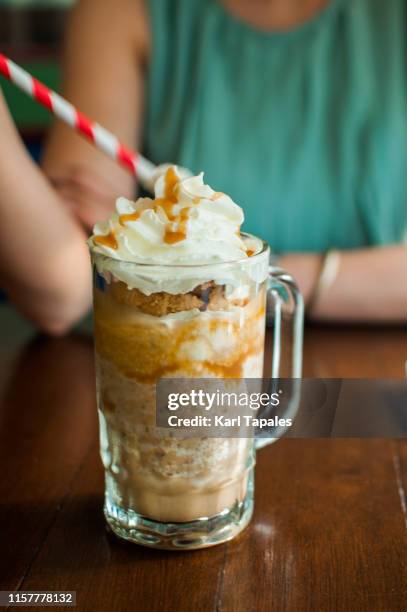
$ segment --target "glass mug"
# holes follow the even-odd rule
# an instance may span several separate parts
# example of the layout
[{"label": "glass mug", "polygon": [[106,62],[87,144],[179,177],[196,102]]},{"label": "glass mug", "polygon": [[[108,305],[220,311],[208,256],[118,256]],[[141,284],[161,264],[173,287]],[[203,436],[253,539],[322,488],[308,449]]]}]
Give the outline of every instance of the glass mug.
[{"label": "glass mug", "polygon": [[[121,538],[151,547],[178,550],[208,547],[234,538],[250,521],[253,510],[253,476],[255,460],[255,441],[251,438],[174,438],[169,431],[156,427],[156,382],[163,378],[263,378],[263,369],[266,314],[273,314],[272,378],[279,378],[281,371],[281,355],[287,348],[283,332],[283,312],[286,305],[292,305],[290,324],[292,331],[290,377],[301,377],[303,310],[302,298],[293,280],[283,271],[269,266],[270,249],[264,242],[262,250],[243,260],[229,263],[165,266],[120,262],[120,279],[138,279],[146,286],[154,287],[158,278],[174,279],[174,293],[157,292],[147,295],[119,280],[114,273],[118,261],[92,251],[94,275],[94,325],[98,411],[99,415],[101,455],[105,471],[105,518],[112,531]],[[177,293],[175,287],[193,283],[194,278],[206,279],[190,291]],[[263,446],[273,440],[262,440],[257,446]],[[227,282],[233,276],[233,285]]]}]

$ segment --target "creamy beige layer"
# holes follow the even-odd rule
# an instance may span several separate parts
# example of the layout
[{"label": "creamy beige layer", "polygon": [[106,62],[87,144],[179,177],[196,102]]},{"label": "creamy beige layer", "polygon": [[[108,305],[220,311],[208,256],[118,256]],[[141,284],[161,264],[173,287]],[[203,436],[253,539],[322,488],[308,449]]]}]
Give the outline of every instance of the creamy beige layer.
[{"label": "creamy beige layer", "polygon": [[[134,482],[130,485],[119,482],[116,476],[113,481],[109,482],[112,477],[107,471],[107,486],[116,492],[116,502],[122,507],[133,510],[149,519],[164,522],[187,522],[202,518],[214,516],[244,500],[247,490],[248,471],[244,471],[237,480],[223,485],[216,485],[213,489],[205,488],[197,489],[191,486],[182,492],[173,491],[155,490],[150,487],[148,482],[142,479],[138,482]],[[120,495],[117,494],[120,488]]]},{"label": "creamy beige layer", "polygon": [[[252,440],[243,438],[195,438],[183,439],[171,436],[171,431],[155,428],[155,384],[126,379],[112,364],[98,358],[99,385],[102,456],[107,474],[111,494],[118,505],[132,509],[154,520],[173,521],[180,522],[217,514],[237,501],[242,501],[246,493],[247,471],[252,463],[251,456]],[[110,400],[115,397],[115,404]]]},{"label": "creamy beige layer", "polygon": [[217,514],[230,507],[237,501],[242,501],[246,493],[247,473],[252,464],[252,441],[247,439],[202,439],[176,440],[166,437],[158,437],[152,429],[130,434],[116,428],[111,417],[106,419],[102,414],[100,418],[102,424],[101,431],[102,458],[105,466],[110,497],[119,506],[133,510],[154,520],[182,522]]}]

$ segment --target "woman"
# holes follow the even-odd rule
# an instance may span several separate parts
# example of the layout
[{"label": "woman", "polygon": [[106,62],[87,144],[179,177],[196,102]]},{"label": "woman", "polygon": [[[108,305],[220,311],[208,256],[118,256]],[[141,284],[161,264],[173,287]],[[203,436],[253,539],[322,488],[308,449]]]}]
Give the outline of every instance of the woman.
[{"label": "woman", "polygon": [[[208,183],[230,194],[246,211],[245,229],[263,236],[281,256],[279,263],[297,278],[313,318],[321,320],[403,321],[407,319],[406,247],[407,211],[404,192],[407,155],[407,59],[406,38],[407,10],[401,0],[352,0],[140,0],[81,0],[71,16],[65,52],[63,94],[81,109],[158,163],[172,161],[196,171],[205,170]],[[0,181],[0,282],[19,309],[51,333],[63,333],[88,309],[90,301],[89,264],[85,238],[95,221],[106,217],[118,195],[134,197],[135,186],[132,178],[66,127],[57,123],[50,136],[41,172],[29,161],[1,100]]]}]

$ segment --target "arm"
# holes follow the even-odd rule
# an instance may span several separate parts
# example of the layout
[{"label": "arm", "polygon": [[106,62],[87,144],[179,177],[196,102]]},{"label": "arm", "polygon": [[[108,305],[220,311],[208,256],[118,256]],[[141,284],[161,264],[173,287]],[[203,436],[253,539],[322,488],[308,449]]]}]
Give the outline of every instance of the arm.
[{"label": "arm", "polygon": [[[91,278],[86,236],[78,217],[90,223],[96,218],[106,216],[105,206],[112,206],[116,195],[133,195],[133,179],[63,125],[56,125],[51,135],[44,161],[44,170],[55,184],[56,189],[29,157],[12,123],[3,99],[0,100],[0,285],[21,312],[51,333],[62,333],[86,312],[90,304]],[[141,24],[138,3],[131,0],[82,0],[74,11],[69,29],[65,62],[65,95],[133,146],[136,142],[142,90],[135,22]]]},{"label": "arm", "polygon": [[[310,314],[310,319],[322,321],[391,323],[407,322],[407,285],[405,281],[407,265],[407,245],[392,245],[390,246],[345,251],[341,252],[339,272],[334,283],[320,298]],[[309,299],[319,274],[321,263],[321,255],[304,253],[306,254],[289,254],[282,257],[279,264],[296,278],[303,293],[306,303]]]},{"label": "arm", "polygon": [[0,143],[0,285],[21,312],[51,333],[60,333],[66,324],[78,318],[88,307],[90,286],[88,257],[84,233],[41,172],[29,158],[9,116],[3,98],[0,102],[0,122],[2,135]]}]

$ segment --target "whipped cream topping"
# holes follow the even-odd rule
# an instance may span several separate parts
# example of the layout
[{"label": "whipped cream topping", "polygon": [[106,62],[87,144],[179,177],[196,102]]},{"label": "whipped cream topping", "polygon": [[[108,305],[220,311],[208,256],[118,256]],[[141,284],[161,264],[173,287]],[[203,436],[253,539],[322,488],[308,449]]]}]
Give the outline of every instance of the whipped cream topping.
[{"label": "whipped cream topping", "polygon": [[[116,203],[116,212],[106,222],[96,224],[89,244],[93,253],[108,256],[96,262],[99,273],[108,271],[131,288],[137,288],[147,295],[157,291],[177,293],[190,291],[200,283],[214,280],[239,285],[238,279],[231,283],[236,272],[226,274],[217,263],[234,262],[233,268],[249,259],[262,249],[262,241],[253,237],[243,237],[239,232],[244,219],[243,211],[228,195],[217,192],[203,182],[203,174],[184,178],[175,166],[170,166],[157,180],[155,186],[155,198],[140,198],[135,202],[120,197]],[[155,266],[164,266],[161,270],[139,269],[132,264]],[[171,269],[171,266],[189,266],[190,270],[183,268]]]},{"label": "whipped cream topping", "polygon": [[117,211],[107,222],[98,224],[94,227],[93,249],[119,260],[153,264],[201,264],[223,261],[234,261],[247,257],[248,248],[240,236],[240,228],[244,219],[243,211],[229,196],[214,191],[203,182],[203,175],[182,179],[174,168],[170,167],[156,182],[155,191],[156,199],[140,198],[135,203],[120,197],[117,201],[116,206]]}]

